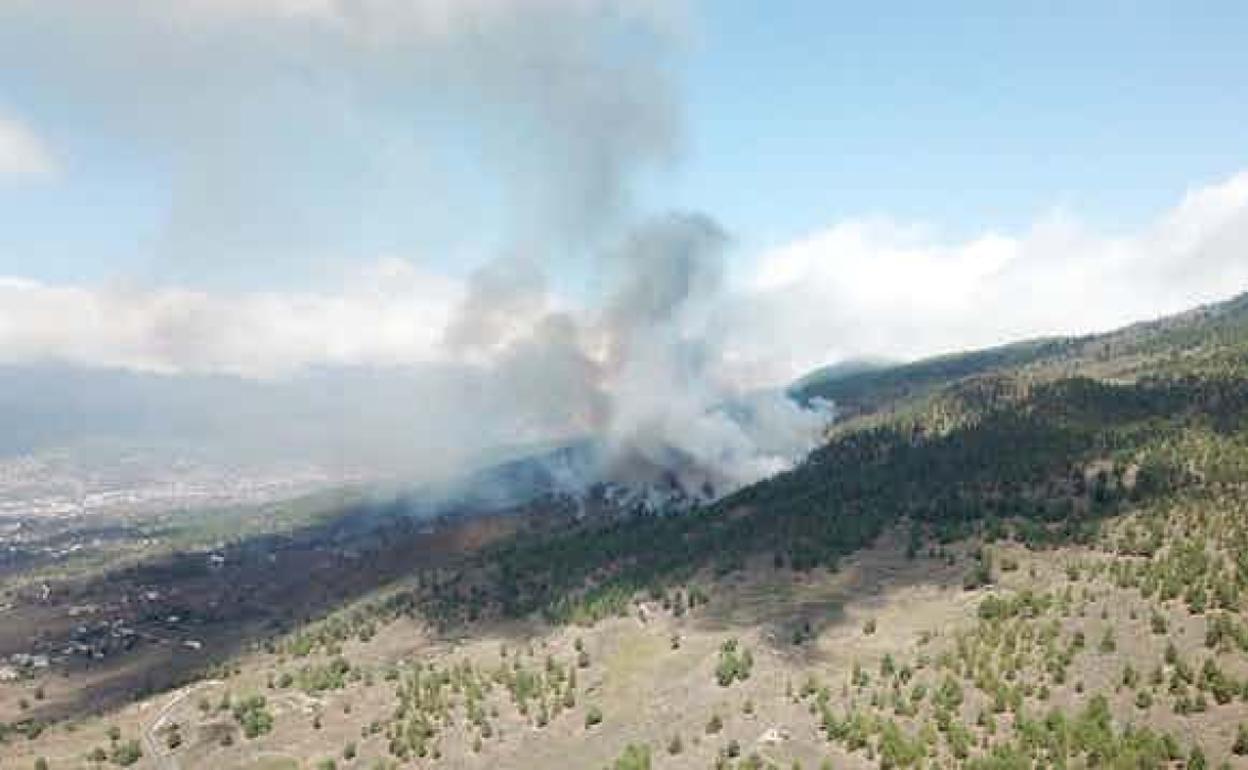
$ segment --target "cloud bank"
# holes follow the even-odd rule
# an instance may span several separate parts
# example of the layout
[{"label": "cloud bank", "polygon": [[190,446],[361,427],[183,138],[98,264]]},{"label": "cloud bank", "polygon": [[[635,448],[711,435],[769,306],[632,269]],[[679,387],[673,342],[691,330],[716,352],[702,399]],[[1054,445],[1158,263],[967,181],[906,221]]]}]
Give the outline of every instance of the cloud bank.
[{"label": "cloud bank", "polygon": [[[654,340],[692,338],[702,345],[701,359],[725,387],[778,386],[820,365],[861,355],[907,359],[1042,335],[1087,333],[1179,311],[1248,290],[1248,171],[1222,181],[1186,192],[1173,207],[1129,234],[1102,234],[1063,214],[1043,218],[1021,233],[988,232],[954,243],[930,237],[930,229],[885,219],[849,220],[773,251],[738,258],[731,273],[718,256],[703,263],[678,247],[666,252],[654,230],[679,230],[679,218],[644,227],[600,262],[604,272],[617,272],[604,298],[587,306],[553,294],[542,277],[540,263],[506,260],[490,263],[467,280],[447,277],[397,257],[362,264],[332,292],[221,293],[172,287],[51,285],[16,277],[0,278],[0,362],[58,362],[160,373],[226,374],[255,379],[281,378],[309,368],[350,365],[392,367],[458,361],[490,366],[539,338],[571,334],[596,364],[618,370],[665,347]],[[703,234],[667,237],[703,238],[717,256],[727,247],[724,234],[709,220],[684,223]]]},{"label": "cloud bank", "polygon": [[363,267],[333,294],[290,292],[214,293],[200,289],[169,287],[50,285],[16,277],[0,278],[0,363],[58,363],[163,374],[229,375],[252,379],[278,379],[310,368],[340,366],[399,366],[436,361],[443,325],[463,291],[456,281],[420,270],[411,262],[390,258]]},{"label": "cloud bank", "polygon": [[1021,233],[987,232],[959,241],[941,240],[925,226],[878,218],[843,222],[749,261],[737,282],[737,294],[721,315],[727,367],[739,381],[775,382],[841,359],[863,357],[906,359],[997,344],[1035,336],[1090,333],[1176,312],[1248,291],[1248,171],[1187,192],[1173,207],[1129,233],[1102,233],[1061,212],[1040,219]]}]

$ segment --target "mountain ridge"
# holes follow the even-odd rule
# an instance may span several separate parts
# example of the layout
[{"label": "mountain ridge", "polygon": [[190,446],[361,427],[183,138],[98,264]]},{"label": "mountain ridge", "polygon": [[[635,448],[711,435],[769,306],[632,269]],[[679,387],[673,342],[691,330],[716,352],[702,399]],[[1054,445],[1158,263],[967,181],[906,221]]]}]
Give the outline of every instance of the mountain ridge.
[{"label": "mountain ridge", "polygon": [[[983,349],[943,354],[892,366],[855,371],[828,379],[818,377],[819,369],[798,379],[788,390],[800,403],[823,397],[837,404],[847,416],[867,415],[886,403],[894,408],[964,378],[1009,370],[1021,370],[1044,374],[1099,372],[1103,376],[1130,376],[1145,370],[1149,364],[1156,366],[1164,355],[1199,353],[1202,342],[1211,337],[1219,341],[1217,346],[1240,354],[1248,343],[1248,291],[1223,301],[1207,304],[1157,319],[1133,323],[1107,332],[1067,337],[1040,337]],[[1175,368],[1162,366],[1163,372]]]}]

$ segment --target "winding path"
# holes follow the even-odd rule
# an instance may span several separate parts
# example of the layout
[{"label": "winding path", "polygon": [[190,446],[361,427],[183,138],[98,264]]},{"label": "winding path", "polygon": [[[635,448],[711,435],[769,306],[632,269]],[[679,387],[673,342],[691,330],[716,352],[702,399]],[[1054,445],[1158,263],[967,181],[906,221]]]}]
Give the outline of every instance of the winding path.
[{"label": "winding path", "polygon": [[179,770],[178,758],[174,752],[167,750],[159,739],[158,732],[171,711],[187,697],[199,689],[219,684],[219,680],[204,680],[187,686],[176,692],[156,714],[152,720],[142,727],[141,733],[145,754],[150,757],[157,770]]}]

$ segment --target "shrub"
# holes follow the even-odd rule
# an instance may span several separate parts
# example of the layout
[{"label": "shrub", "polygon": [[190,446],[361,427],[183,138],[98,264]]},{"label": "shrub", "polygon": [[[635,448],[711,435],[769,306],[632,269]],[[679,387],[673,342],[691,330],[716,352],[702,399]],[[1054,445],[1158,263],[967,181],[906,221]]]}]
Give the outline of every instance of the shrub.
[{"label": "shrub", "polygon": [[1240,723],[1237,730],[1237,735],[1234,743],[1232,747],[1232,753],[1237,756],[1248,756],[1248,724]]},{"label": "shrub", "polygon": [[257,694],[241,700],[235,703],[232,710],[235,719],[242,728],[246,738],[253,739],[272,730],[273,719],[271,714],[267,711],[265,698]]},{"label": "shrub", "polygon": [[1115,636],[1112,628],[1107,628],[1099,644],[1099,651],[1104,654],[1109,654],[1115,652],[1117,648]]},{"label": "shrub", "polygon": [[1165,617],[1158,612],[1154,610],[1151,616],[1150,623],[1151,629],[1153,634],[1160,635],[1165,634],[1168,629],[1168,623]]},{"label": "shrub", "polygon": [[603,720],[603,715],[599,707],[595,706],[591,706],[587,711],[585,718],[585,724],[586,730],[600,724]]},{"label": "shrub", "polygon": [[142,756],[142,750],[138,740],[132,739],[122,743],[118,743],[114,746],[109,759],[115,764],[125,767],[136,763]]},{"label": "shrub", "polygon": [[614,770],[651,770],[651,756],[649,747],[642,744],[633,744],[629,743],[625,748],[621,755],[614,763]]}]

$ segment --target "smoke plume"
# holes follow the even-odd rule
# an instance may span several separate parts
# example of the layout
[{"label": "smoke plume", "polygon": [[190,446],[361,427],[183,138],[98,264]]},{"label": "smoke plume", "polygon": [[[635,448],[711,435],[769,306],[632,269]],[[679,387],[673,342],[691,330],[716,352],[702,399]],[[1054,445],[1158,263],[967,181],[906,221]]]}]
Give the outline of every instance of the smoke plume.
[{"label": "smoke plume", "polygon": [[543,423],[553,436],[590,436],[603,443],[602,475],[625,484],[668,484],[690,498],[713,496],[783,468],[810,449],[830,416],[825,411],[800,408],[778,391],[740,392],[714,375],[721,355],[709,328],[722,293],[727,234],[708,217],[692,214],[664,214],[636,224],[619,242],[595,257],[595,272],[605,278],[605,290],[597,303],[576,311],[550,310],[535,263],[495,262],[475,275],[459,312],[448,327],[446,344],[455,351],[489,352],[494,378],[511,386],[512,407]]},{"label": "smoke plume", "polygon": [[[151,292],[124,281],[106,292],[0,281],[0,291],[56,327],[76,302],[100,318],[125,317],[118,329],[81,317],[68,355],[57,357],[52,335],[11,332],[0,359],[91,360],[99,347],[115,351],[105,364],[176,377],[226,374],[265,380],[242,388],[209,379],[172,398],[166,385],[118,379],[119,393],[159,392],[147,423],[188,426],[182,433],[202,436],[211,423],[213,441],[239,441],[257,452],[321,451],[349,464],[375,463],[444,474],[491,447],[592,439],[602,447],[602,473],[644,483],[663,476],[698,494],[716,493],[756,478],[801,455],[817,438],[823,416],[802,411],[778,394],[739,392],[716,375],[723,352],[710,329],[730,241],[719,225],[698,214],[642,212],[633,193],[641,179],[670,167],[679,156],[682,110],[673,72],[683,32],[680,4],[627,0],[16,0],[0,7],[0,67],[21,66],[31,83],[64,101],[67,116],[123,147],[140,148],[169,173],[169,207],[155,247],[152,276],[177,286]],[[383,286],[346,305],[309,294],[287,303],[263,294],[222,302],[195,285],[261,266],[274,275],[299,275],[332,258],[321,244],[392,239],[397,233],[433,244],[447,228],[488,229],[494,257],[469,267],[462,288],[427,280],[431,297]],[[376,330],[376,349],[347,351],[311,320],[322,316]],[[420,350],[393,370],[368,368],[375,353]],[[264,353],[278,322],[284,358]]]}]

